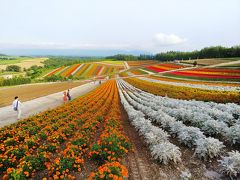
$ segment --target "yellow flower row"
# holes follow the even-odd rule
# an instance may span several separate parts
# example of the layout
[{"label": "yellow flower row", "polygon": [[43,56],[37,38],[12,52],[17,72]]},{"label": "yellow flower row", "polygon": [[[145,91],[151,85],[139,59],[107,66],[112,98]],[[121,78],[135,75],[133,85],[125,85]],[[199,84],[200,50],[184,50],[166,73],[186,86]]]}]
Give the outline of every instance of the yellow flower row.
[{"label": "yellow flower row", "polygon": [[166,96],[177,99],[191,100],[193,99],[203,101],[210,101],[222,103],[228,103],[226,102],[236,103],[240,103],[240,92],[222,91],[210,90],[206,90],[194,88],[179,86],[178,87],[171,85],[167,85],[156,83],[146,81],[134,78],[128,78],[130,79],[125,79],[127,82],[138,88],[150,93],[161,96]]}]

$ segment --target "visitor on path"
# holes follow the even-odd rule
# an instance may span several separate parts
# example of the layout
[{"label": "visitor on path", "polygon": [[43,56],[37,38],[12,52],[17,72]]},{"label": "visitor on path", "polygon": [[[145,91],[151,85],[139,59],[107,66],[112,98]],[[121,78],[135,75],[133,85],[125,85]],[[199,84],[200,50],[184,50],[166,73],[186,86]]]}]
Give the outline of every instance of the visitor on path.
[{"label": "visitor on path", "polygon": [[66,103],[68,99],[67,94],[67,92],[65,90],[63,93],[63,102]]},{"label": "visitor on path", "polygon": [[68,101],[71,101],[70,89],[68,89],[67,93]]},{"label": "visitor on path", "polygon": [[14,99],[13,104],[12,102],[13,108],[13,110],[17,112],[17,120],[20,120],[21,116],[21,107],[22,105],[18,98],[18,97],[17,95]]}]

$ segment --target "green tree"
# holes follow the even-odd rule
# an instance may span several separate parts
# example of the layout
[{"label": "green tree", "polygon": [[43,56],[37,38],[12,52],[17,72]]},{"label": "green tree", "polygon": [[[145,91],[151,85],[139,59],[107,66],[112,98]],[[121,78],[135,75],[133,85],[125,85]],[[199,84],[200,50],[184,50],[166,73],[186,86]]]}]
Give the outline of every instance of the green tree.
[{"label": "green tree", "polygon": [[19,72],[21,71],[21,67],[16,65],[10,65],[6,67],[6,71]]},{"label": "green tree", "polygon": [[194,61],[193,64],[195,66],[197,66],[197,61]]}]

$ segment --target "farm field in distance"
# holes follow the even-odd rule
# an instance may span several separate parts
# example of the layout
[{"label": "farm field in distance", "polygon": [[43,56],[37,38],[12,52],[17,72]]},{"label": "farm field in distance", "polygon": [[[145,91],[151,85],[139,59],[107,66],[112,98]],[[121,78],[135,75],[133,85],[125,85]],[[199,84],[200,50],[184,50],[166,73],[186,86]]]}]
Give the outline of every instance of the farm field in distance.
[{"label": "farm field in distance", "polygon": [[0,58],[0,70],[3,69],[4,69],[8,66],[6,65],[17,65],[21,67],[22,68],[29,68],[34,65],[41,66],[43,66],[43,62],[47,59],[49,58],[18,58],[15,60],[16,59],[12,60],[1,60]]}]

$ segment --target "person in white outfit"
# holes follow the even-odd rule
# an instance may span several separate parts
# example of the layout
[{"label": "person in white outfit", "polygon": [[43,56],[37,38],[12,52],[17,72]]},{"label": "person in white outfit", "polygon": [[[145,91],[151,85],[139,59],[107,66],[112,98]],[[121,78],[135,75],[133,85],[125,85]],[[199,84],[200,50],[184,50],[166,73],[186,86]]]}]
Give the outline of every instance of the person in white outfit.
[{"label": "person in white outfit", "polygon": [[21,117],[21,107],[22,105],[18,98],[18,97],[17,95],[14,99],[16,100],[13,101],[13,105],[12,103],[14,111],[17,111],[17,119],[18,121]]}]

